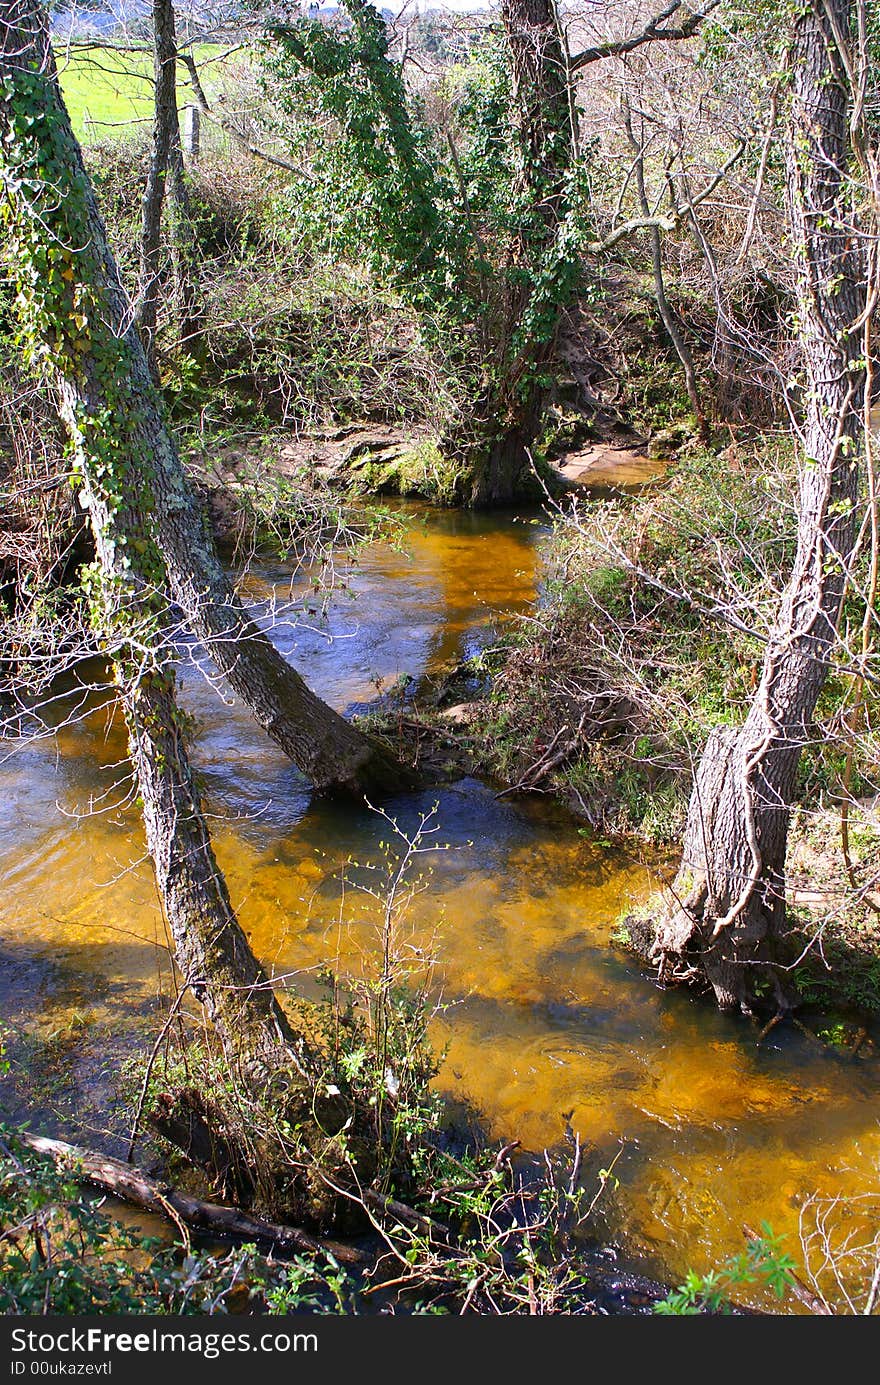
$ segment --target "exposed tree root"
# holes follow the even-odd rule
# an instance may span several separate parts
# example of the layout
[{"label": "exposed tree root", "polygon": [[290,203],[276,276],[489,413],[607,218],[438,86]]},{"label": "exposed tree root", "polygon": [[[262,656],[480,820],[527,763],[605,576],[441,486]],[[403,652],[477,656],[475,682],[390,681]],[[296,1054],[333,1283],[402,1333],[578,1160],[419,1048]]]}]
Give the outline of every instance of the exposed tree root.
[{"label": "exposed tree root", "polygon": [[704,874],[688,872],[693,883],[685,894],[672,887],[671,900],[653,916],[625,919],[632,950],[656,970],[658,982],[667,987],[683,985],[714,993],[718,1008],[751,1016],[768,1007],[761,1000],[761,982],[769,982],[775,1009],[771,1025],[789,1016],[798,999],[778,960],[772,954],[772,939],[768,939],[767,930],[757,929],[750,938],[740,931],[731,939],[723,933],[718,937],[717,924],[709,907],[709,892]]}]

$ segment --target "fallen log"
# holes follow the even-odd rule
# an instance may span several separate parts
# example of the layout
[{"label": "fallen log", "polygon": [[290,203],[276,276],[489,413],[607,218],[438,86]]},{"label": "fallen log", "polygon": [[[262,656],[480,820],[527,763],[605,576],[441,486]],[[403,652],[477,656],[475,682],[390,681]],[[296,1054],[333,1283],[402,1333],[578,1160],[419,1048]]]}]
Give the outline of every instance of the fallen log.
[{"label": "fallen log", "polygon": [[[160,1183],[141,1170],[112,1157],[58,1140],[17,1131],[16,1140],[39,1154],[51,1159],[59,1168],[127,1202],[167,1218],[178,1226],[264,1246],[279,1254],[331,1254],[339,1263],[364,1267],[372,1258],[355,1247],[327,1239],[314,1237],[298,1227],[273,1223],[233,1208],[205,1201]],[[610,1269],[591,1262],[588,1275],[595,1291],[618,1305],[603,1312],[639,1312],[670,1294],[669,1286],[626,1271]],[[393,1199],[368,1189],[364,1195],[365,1203],[418,1229],[430,1232],[439,1243],[452,1249],[447,1227]],[[758,1310],[731,1303],[731,1310],[738,1315],[764,1315]],[[368,1293],[390,1285],[377,1283]],[[506,1146],[499,1157],[507,1154],[512,1146]],[[812,1311],[821,1313],[822,1309],[811,1305]]]},{"label": "fallen log", "polygon": [[259,1244],[281,1254],[303,1253],[330,1254],[341,1264],[364,1265],[369,1258],[354,1247],[330,1240],[314,1237],[299,1227],[273,1223],[235,1208],[208,1202],[160,1183],[138,1168],[101,1153],[26,1132],[17,1132],[19,1141],[37,1153],[53,1160],[57,1166],[123,1200],[169,1219],[177,1225],[227,1238]]}]

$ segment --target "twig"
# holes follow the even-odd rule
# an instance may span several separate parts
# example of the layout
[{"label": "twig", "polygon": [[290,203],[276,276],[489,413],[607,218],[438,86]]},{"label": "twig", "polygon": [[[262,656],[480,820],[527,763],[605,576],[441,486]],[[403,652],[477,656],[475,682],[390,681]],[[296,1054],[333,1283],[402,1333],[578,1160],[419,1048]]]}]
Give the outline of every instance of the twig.
[{"label": "twig", "polygon": [[153,1067],[160,1048],[178,1011],[183,999],[189,988],[189,983],[185,982],[178,994],[155,1043],[147,1064],[125,1158],[126,1163],[132,1162],[135,1143],[145,1102]]}]

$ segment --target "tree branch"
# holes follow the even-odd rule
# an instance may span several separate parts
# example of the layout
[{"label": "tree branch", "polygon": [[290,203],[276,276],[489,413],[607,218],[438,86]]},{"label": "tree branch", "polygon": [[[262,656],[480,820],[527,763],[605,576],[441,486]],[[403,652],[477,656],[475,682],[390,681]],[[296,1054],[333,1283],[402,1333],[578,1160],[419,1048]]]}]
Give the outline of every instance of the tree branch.
[{"label": "tree branch", "polygon": [[612,40],[583,50],[570,59],[570,71],[574,71],[604,58],[625,55],[650,42],[657,40],[681,40],[691,37],[696,33],[703,21],[720,4],[720,0],[707,0],[702,9],[692,13],[679,27],[665,27],[665,22],[678,12],[682,7],[684,0],[671,0],[664,10],[653,17],[641,31],[625,39]]},{"label": "tree branch", "polygon": [[621,240],[639,230],[655,228],[659,231],[673,231],[684,217],[713,193],[745,151],[746,143],[742,141],[724,164],[715,174],[707,185],[700,193],[683,203],[676,203],[675,215],[662,215],[634,218],[624,223],[603,240],[589,243],[588,249],[593,253],[601,253],[610,250]]},{"label": "tree branch", "polygon": [[189,76],[189,83],[193,91],[198,109],[205,118],[215,124],[254,157],[304,178],[308,182],[312,181],[308,174],[298,165],[278,155],[273,154],[253,143],[228,115],[218,115],[211,109],[202,86],[195,61],[192,55],[178,50],[178,59],[187,69]]}]

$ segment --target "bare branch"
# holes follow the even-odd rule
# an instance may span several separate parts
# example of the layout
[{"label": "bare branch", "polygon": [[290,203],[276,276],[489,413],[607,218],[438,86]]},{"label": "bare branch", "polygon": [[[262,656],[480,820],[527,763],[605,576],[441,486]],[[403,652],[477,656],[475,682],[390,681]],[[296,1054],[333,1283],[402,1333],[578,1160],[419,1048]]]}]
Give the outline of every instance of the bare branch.
[{"label": "bare branch", "polygon": [[603,240],[589,243],[589,251],[596,253],[602,253],[611,249],[623,239],[639,230],[652,229],[671,232],[677,228],[683,218],[696,207],[709,198],[741,157],[747,147],[745,141],[741,141],[733,153],[701,192],[684,202],[677,204],[675,214],[632,218],[623,224]]},{"label": "bare branch", "polygon": [[612,40],[583,50],[570,58],[570,71],[576,71],[585,66],[609,57],[623,56],[650,42],[683,40],[693,36],[710,13],[718,7],[720,0],[711,0],[700,10],[693,13],[678,27],[666,27],[666,21],[681,10],[684,0],[673,0],[661,12],[653,17],[641,31],[625,39]]}]

